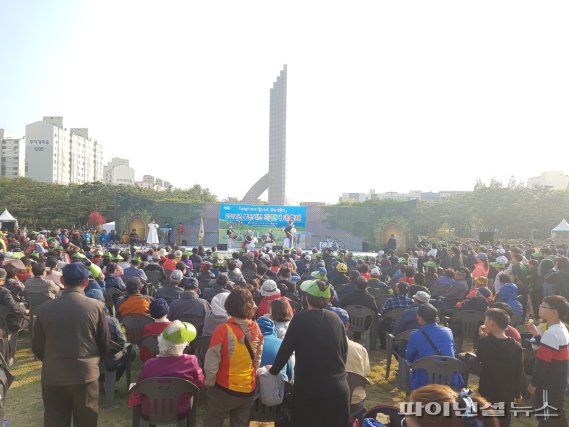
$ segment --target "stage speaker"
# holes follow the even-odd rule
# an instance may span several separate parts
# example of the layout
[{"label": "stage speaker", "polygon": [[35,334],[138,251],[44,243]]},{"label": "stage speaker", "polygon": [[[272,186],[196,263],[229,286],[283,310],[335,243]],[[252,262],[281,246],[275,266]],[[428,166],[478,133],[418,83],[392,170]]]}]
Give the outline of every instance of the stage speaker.
[{"label": "stage speaker", "polygon": [[370,247],[369,243],[365,242],[362,242],[362,251],[365,252],[370,252]]},{"label": "stage speaker", "polygon": [[227,251],[228,247],[227,244],[221,243],[220,242],[217,246],[217,249],[221,251]]},{"label": "stage speaker", "polygon": [[183,238],[182,242],[182,246],[187,246],[187,240],[184,240]]},{"label": "stage speaker", "polygon": [[486,242],[490,242],[490,244],[493,244],[494,242],[494,232],[480,232],[479,235],[479,240],[481,244],[484,244]]}]

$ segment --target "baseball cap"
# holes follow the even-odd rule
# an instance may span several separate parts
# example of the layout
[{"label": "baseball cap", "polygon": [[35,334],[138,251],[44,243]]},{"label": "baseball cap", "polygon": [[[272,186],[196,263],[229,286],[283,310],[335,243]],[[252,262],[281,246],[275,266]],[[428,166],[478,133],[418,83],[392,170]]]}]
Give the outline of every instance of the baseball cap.
[{"label": "baseball cap", "polygon": [[416,300],[423,303],[428,303],[430,299],[430,295],[427,292],[423,291],[419,291],[412,297]]},{"label": "baseball cap", "polygon": [[489,264],[491,265],[490,266],[496,269],[497,268],[503,269],[505,268],[505,264],[498,262],[493,262]]},{"label": "baseball cap", "polygon": [[477,255],[477,256],[480,260],[484,261],[487,260],[487,255],[484,253],[482,252]]},{"label": "baseball cap", "polygon": [[303,282],[300,287],[301,290],[312,296],[320,298],[325,298],[329,299],[331,296],[330,286],[326,284],[326,287],[323,291],[317,284],[318,280],[309,280]]},{"label": "baseball cap", "polygon": [[170,280],[173,281],[179,282],[181,281],[183,277],[183,273],[179,270],[173,270],[170,276]]},{"label": "baseball cap", "polygon": [[373,276],[380,276],[381,274],[379,268],[375,267],[371,269],[370,274]]},{"label": "baseball cap", "polygon": [[197,279],[193,278],[187,278],[183,286],[184,290],[196,289],[199,287],[199,283]]},{"label": "baseball cap", "polygon": [[330,307],[326,307],[326,309],[337,314],[340,318],[344,325],[348,324],[350,319],[349,320],[349,315],[347,311],[339,307],[329,306]]},{"label": "baseball cap", "polygon": [[475,279],[475,283],[482,286],[487,286],[488,284],[488,278],[484,276],[480,276]]},{"label": "baseball cap", "polygon": [[79,262],[74,262],[66,265],[62,270],[62,274],[65,282],[74,283],[81,282],[89,277],[91,273],[89,269],[83,264]]},{"label": "baseball cap", "polygon": [[196,328],[192,324],[187,322],[183,322],[176,320],[164,330],[160,336],[164,340],[174,344],[179,344],[188,343],[192,341],[196,338],[197,334]]}]

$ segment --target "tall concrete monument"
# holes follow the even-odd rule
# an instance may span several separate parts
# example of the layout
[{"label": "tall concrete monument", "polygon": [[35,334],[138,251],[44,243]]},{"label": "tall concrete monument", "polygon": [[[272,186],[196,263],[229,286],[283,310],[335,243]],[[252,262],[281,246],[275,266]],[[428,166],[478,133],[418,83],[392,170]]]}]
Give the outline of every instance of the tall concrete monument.
[{"label": "tall concrete monument", "polygon": [[255,203],[264,191],[268,189],[268,201],[269,205],[284,205],[286,201],[286,108],[287,86],[287,65],[285,64],[270,91],[270,114],[269,137],[269,172],[261,178],[254,184],[243,198],[242,203],[249,204]]}]

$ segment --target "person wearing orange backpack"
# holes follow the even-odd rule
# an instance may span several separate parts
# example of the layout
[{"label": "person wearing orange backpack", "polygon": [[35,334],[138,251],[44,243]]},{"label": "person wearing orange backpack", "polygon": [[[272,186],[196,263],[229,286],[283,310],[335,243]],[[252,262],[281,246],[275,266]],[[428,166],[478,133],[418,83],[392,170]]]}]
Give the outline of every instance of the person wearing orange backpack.
[{"label": "person wearing orange backpack", "polygon": [[204,422],[205,427],[222,427],[225,419],[229,415],[231,427],[248,427],[251,407],[255,400],[256,372],[260,365],[263,346],[263,336],[257,323],[252,320],[256,307],[251,293],[246,288],[240,288],[232,291],[226,299],[225,305],[229,318],[226,323],[219,325],[214,331],[205,357],[204,368],[206,379],[205,385],[208,389],[208,406]]}]

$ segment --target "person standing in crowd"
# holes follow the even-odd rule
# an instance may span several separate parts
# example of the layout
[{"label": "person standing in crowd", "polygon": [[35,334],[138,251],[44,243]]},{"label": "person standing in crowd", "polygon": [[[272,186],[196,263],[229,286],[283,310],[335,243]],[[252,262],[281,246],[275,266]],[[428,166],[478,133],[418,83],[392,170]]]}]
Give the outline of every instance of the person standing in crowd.
[{"label": "person standing in crowd", "polygon": [[291,425],[298,427],[345,427],[348,423],[350,404],[349,390],[346,377],[346,362],[348,350],[348,343],[343,323],[335,313],[325,309],[330,301],[331,295],[330,285],[323,280],[311,280],[301,283],[301,290],[306,293],[308,309],[296,314],[292,319],[274,363],[270,369],[270,374],[277,375],[288,361],[291,355],[295,352],[295,383]]},{"label": "person standing in crowd", "polygon": [[42,394],[44,406],[44,427],[70,427],[72,418],[75,426],[88,427],[96,427],[98,418],[99,376],[99,366],[101,359],[106,357],[109,350],[109,330],[104,311],[104,304],[85,296],[83,289],[87,286],[90,272],[85,266],[79,263],[72,263],[63,268],[62,281],[65,287],[62,295],[58,298],[43,304],[36,311],[37,318],[32,343],[32,349],[35,356],[43,362],[42,371]]},{"label": "person standing in crowd", "polygon": [[259,368],[263,349],[263,336],[257,323],[253,321],[255,306],[251,293],[247,289],[242,288],[233,290],[228,296],[225,305],[229,318],[226,323],[218,326],[213,333],[205,358],[204,367],[206,378],[205,384],[208,389],[208,406],[203,426],[214,427],[222,427],[225,419],[229,415],[231,427],[249,427],[250,407],[254,403],[256,384],[255,371]]},{"label": "person standing in crowd", "polygon": [[492,403],[505,402],[506,416],[500,419],[500,427],[510,427],[510,403],[521,397],[524,385],[524,374],[521,346],[513,339],[506,336],[505,332],[508,327],[510,319],[506,312],[498,308],[486,310],[484,324],[481,328],[481,336],[476,349],[476,354],[481,367],[479,393]]},{"label": "person standing in crowd", "polygon": [[531,383],[528,387],[528,392],[534,396],[534,409],[541,408],[539,423],[539,427],[554,426],[568,426],[564,406],[564,397],[567,387],[569,352],[569,334],[564,322],[569,322],[569,304],[564,297],[556,295],[544,298],[539,310],[539,317],[546,322],[548,327],[540,338],[537,333],[537,329],[533,323],[528,324],[528,331],[534,335],[539,342],[534,371],[531,379]]}]

